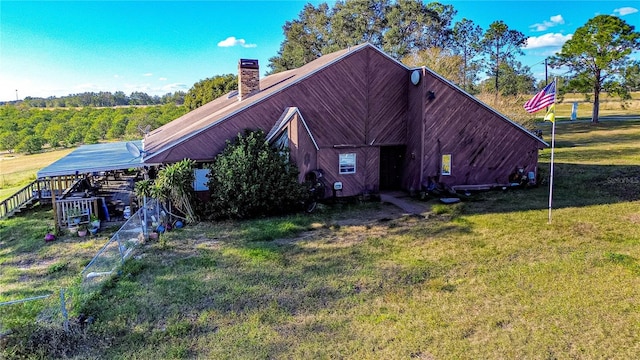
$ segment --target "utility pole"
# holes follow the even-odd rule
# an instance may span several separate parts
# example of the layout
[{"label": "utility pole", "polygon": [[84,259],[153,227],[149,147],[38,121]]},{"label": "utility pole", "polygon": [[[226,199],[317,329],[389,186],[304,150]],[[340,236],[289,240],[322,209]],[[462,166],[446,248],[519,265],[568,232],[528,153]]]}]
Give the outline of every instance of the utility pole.
[{"label": "utility pole", "polygon": [[547,62],[548,60],[546,57],[545,60],[545,87],[548,83],[548,66]]}]

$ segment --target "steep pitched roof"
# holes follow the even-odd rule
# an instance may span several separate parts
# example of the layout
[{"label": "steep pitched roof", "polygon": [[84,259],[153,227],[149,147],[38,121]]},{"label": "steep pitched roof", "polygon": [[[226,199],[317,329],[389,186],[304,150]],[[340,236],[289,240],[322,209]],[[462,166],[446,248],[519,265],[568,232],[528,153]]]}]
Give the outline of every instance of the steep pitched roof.
[{"label": "steep pitched roof", "polygon": [[329,66],[350,54],[370,47],[380,51],[368,42],[354,47],[337,51],[323,56],[298,68],[278,73],[260,79],[260,91],[240,102],[233,92],[218,98],[192,111],[149,133],[144,140],[145,162],[153,162],[153,158],[162,153],[198,134],[230,118],[234,115],[249,108],[254,105],[267,99],[271,96]]},{"label": "steep pitched roof", "polygon": [[[237,114],[259,103],[331,65],[351,54],[367,48],[374,49],[392,61],[402,66],[408,71],[412,69],[394,59],[370,43],[365,43],[360,45],[337,51],[323,56],[296,69],[288,70],[265,77],[260,80],[260,91],[246,99],[238,102],[237,91],[220,97],[192,111],[149,133],[143,141],[144,153],[144,161],[150,163],[154,162],[154,158],[197,135],[223,122]],[[549,145],[519,124],[511,120],[496,110],[476,98],[428,68],[424,69],[444,82],[457,91],[463,93],[481,106],[496,114],[502,119],[547,146]],[[282,117],[275,125],[282,121]]]}]

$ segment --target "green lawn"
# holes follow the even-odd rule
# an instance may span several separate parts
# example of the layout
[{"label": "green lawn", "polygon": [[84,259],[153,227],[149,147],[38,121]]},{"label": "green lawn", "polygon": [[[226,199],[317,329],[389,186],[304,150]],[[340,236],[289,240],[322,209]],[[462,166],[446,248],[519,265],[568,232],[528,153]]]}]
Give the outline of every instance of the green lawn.
[{"label": "green lawn", "polygon": [[4,153],[0,154],[0,201],[4,200],[18,191],[30,182],[36,179],[36,175],[37,171],[47,166],[70,153],[74,149],[64,149],[49,151],[37,154],[28,155],[22,154],[12,154]]},{"label": "green lawn", "polygon": [[[278,358],[305,359],[314,358],[392,359],[635,358],[640,351],[640,143],[640,122],[608,122],[595,126],[585,123],[560,122],[557,127],[553,222],[548,224],[548,187],[502,192],[497,191],[475,194],[471,201],[446,207],[430,200],[433,212],[426,218],[399,216],[395,209],[385,204],[345,205],[322,209],[317,214],[237,222],[203,223],[167,234],[161,241],[146,244],[101,291],[86,298],[73,312],[95,316],[96,323],[59,341],[46,334],[61,334],[55,327],[40,329],[30,341],[10,341],[2,354],[9,357],[27,353],[51,357],[150,359],[189,358],[234,359]],[[69,261],[68,269],[75,273],[88,258],[74,239],[54,244],[21,245],[22,238],[4,239],[10,228],[23,223],[0,222],[0,265],[12,265],[9,256],[33,254],[47,258],[54,251],[65,257],[77,251],[76,261],[54,257],[54,262]],[[25,287],[15,283],[21,277],[2,271],[2,293],[9,283],[16,294],[27,294]],[[541,171],[548,174],[549,149],[541,151]],[[548,141],[549,124],[540,124]],[[53,278],[51,283],[68,282]]]}]

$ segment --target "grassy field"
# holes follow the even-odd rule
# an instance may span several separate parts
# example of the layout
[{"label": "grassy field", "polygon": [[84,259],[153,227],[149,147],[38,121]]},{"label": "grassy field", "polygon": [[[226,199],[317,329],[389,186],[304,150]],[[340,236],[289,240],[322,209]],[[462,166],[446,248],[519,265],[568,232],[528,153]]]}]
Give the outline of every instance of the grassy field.
[{"label": "grassy field", "polygon": [[74,149],[64,149],[35,154],[31,155],[17,154],[0,153],[0,201],[5,199],[19,190],[24,186],[35,179],[37,171],[47,166],[70,153]]},{"label": "grassy field", "polygon": [[[402,216],[396,208],[379,203],[325,207],[317,214],[238,222],[202,223],[169,233],[157,242],[147,243],[101,291],[82,301],[73,312],[95,316],[95,324],[63,336],[54,328],[35,330],[30,337],[18,332],[6,340],[2,355],[9,356],[142,359],[195,358],[236,359],[275,358],[425,359],[586,358],[636,358],[640,347],[640,121],[608,121],[596,126],[578,122],[560,122],[557,127],[553,222],[548,225],[548,187],[476,194],[467,202],[448,207],[429,200],[430,211],[425,218]],[[61,285],[73,286],[74,277],[100,245],[98,239],[81,242],[72,237],[46,245],[32,232],[9,236],[18,229],[43,225],[21,218],[0,223],[1,301]],[[0,321],[21,324],[15,317],[16,308],[0,310]],[[541,172],[548,173],[549,149],[541,151]],[[539,125],[548,135],[549,123]],[[30,263],[36,266],[31,270],[20,269]]]}]

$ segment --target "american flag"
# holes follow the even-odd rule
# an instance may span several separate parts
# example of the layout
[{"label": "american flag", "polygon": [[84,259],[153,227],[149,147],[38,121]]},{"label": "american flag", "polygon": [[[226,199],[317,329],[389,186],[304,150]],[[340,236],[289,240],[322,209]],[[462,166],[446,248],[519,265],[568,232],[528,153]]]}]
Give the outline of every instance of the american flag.
[{"label": "american flag", "polygon": [[555,103],[555,98],[556,86],[555,80],[549,84],[542,90],[538,93],[531,99],[524,104],[524,107],[527,112],[532,113],[536,112],[554,103]]}]

